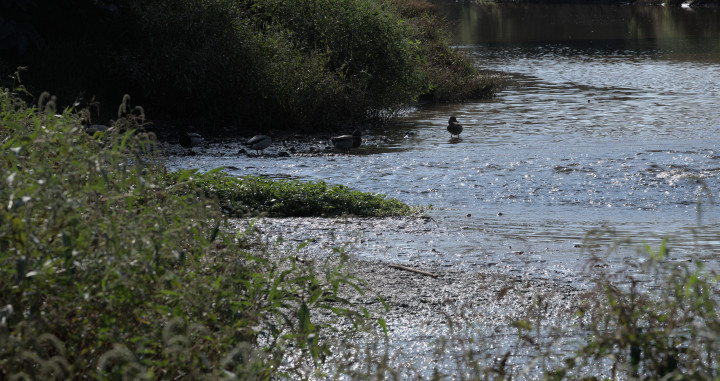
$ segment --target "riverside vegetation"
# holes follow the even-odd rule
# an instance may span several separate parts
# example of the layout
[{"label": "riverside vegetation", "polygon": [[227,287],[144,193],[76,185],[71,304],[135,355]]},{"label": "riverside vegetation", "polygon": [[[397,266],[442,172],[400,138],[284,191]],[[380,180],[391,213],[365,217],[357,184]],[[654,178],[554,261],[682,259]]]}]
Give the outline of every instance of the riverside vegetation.
[{"label": "riverside vegetation", "polygon": [[323,181],[312,182],[281,180],[272,180],[259,177],[247,176],[240,178],[235,178],[221,172],[213,171],[203,174],[190,171],[169,174],[167,178],[168,184],[173,184],[192,173],[194,184],[205,191],[206,195],[217,198],[221,206],[230,216],[241,217],[260,214],[272,217],[309,217],[313,216],[334,217],[349,215],[368,217],[379,217],[409,215],[419,213],[422,208],[413,208],[395,199],[389,199],[381,195],[355,191],[343,185],[329,185]]},{"label": "riverside vegetation", "polygon": [[[277,253],[250,231],[230,231],[225,213],[289,215],[300,200],[310,214],[402,215],[412,210],[391,200],[321,183],[272,182],[255,178],[232,179],[220,173],[164,172],[152,135],[142,131],[132,114],[116,121],[114,130],[91,137],[84,133],[79,115],[56,104],[70,104],[83,91],[100,99],[117,99],[129,91],[152,111],[180,118],[234,119],[245,125],[315,128],[347,120],[346,115],[362,120],[382,119],[416,96],[438,100],[492,93],[494,84],[468,69],[469,61],[436,41],[434,22],[418,5],[423,2],[297,1],[85,2],[61,9],[63,2],[40,2],[37,35],[44,49],[25,50],[32,63],[26,78],[36,91],[49,89],[58,95],[38,108],[27,106],[28,92],[2,89],[0,97],[0,379],[224,379],[304,378],[321,371],[359,379],[414,375],[418,378],[516,379],[528,376],[549,379],[718,379],[719,332],[717,266],[698,259],[686,263],[670,257],[668,247],[643,247],[632,270],[614,277],[599,248],[590,267],[596,288],[574,307],[574,326],[555,326],[543,319],[544,303],[538,295],[527,317],[507,323],[518,337],[517,346],[495,353],[493,337],[480,336],[478,322],[457,315],[450,322],[458,336],[450,338],[464,349],[459,357],[441,342],[435,355],[442,361],[458,361],[453,374],[403,368],[384,352],[368,350],[367,367],[332,362],[334,349],[348,334],[385,329],[384,319],[349,302],[346,293],[363,292],[362,282],[342,267],[346,254],[338,249],[339,262],[320,268],[306,266],[291,253]],[[380,34],[394,51],[385,52],[383,45],[356,46],[363,39],[335,40],[366,28]],[[322,199],[347,198],[349,209],[325,208]],[[6,72],[22,61],[5,58]],[[179,48],[169,55],[161,48],[171,42]],[[336,44],[352,48],[347,51],[328,49]],[[344,22],[323,23],[327,16]]]},{"label": "riverside vegetation", "polygon": [[[673,261],[664,245],[657,249],[646,247],[632,270],[615,277],[590,234],[587,247],[596,254],[590,264],[597,288],[571,309],[577,311],[572,326],[554,326],[542,317],[546,307],[539,295],[525,317],[507,322],[507,330],[517,330],[517,345],[498,354],[493,336],[476,335],[482,328],[471,314],[456,314],[448,323],[458,337],[441,338],[433,361],[457,361],[456,371],[444,375],[392,362],[395,357],[345,339],[359,332],[383,332],[387,328],[382,316],[350,302],[348,295],[364,292],[361,282],[342,266],[348,258],[343,250],[336,250],[339,258],[322,266],[309,266],[291,253],[276,253],[249,231],[230,231],[223,208],[235,214],[253,209],[271,212],[276,204],[284,204],[297,184],[274,185],[267,180],[249,178],[236,182],[216,171],[200,176],[191,170],[168,174],[155,154],[156,143],[134,120],[119,120],[113,130],[90,136],[83,131],[80,116],[68,110],[57,115],[50,104],[44,110],[29,107],[7,88],[0,92],[0,374],[3,379],[235,379],[305,378],[315,376],[441,379],[462,374],[462,379],[519,379],[529,374],[547,379],[718,379],[720,317],[718,315],[718,275],[701,261]],[[277,198],[268,211],[252,200],[235,209],[250,188]],[[332,355],[344,346],[366,355],[360,368]],[[309,198],[323,199],[318,193],[347,193],[326,184],[308,185]],[[380,198],[382,215],[398,206],[394,201]],[[366,196],[349,192],[360,205]],[[398,213],[405,214],[410,208],[399,205]],[[334,215],[345,212],[313,210]],[[464,348],[458,357],[452,348]]]},{"label": "riverside vegetation", "polygon": [[[308,207],[315,213],[335,214],[383,211],[379,214],[405,213],[410,208],[394,201],[323,184],[307,184],[308,197],[290,191],[303,185],[248,178],[238,183],[216,172],[202,175],[189,171],[168,174],[162,167],[152,135],[126,127],[137,126],[136,120],[120,119],[112,131],[86,135],[78,115],[69,110],[57,115],[51,102],[42,110],[26,106],[16,93],[4,88],[0,94],[0,177],[4,183],[0,190],[0,333],[0,379],[65,379],[69,378],[118,379],[222,378],[265,379],[276,374],[291,347],[305,354],[301,358],[311,363],[326,357],[329,344],[317,337],[345,323],[351,332],[363,329],[371,317],[338,295],[340,287],[362,291],[340,264],[317,272],[288,255],[270,260],[267,248],[250,233],[229,231],[221,204],[235,211],[240,204],[262,209],[252,197],[263,197],[258,188],[276,197],[286,197],[296,205],[304,199],[325,197],[348,200],[326,211],[319,205]],[[333,318],[319,322],[310,316],[320,309]],[[341,204],[359,204],[355,210],[340,210]],[[269,212],[289,214],[275,204]],[[253,184],[241,194],[235,190]]]},{"label": "riverside vegetation", "polygon": [[23,83],[34,95],[47,90],[55,95],[60,106],[76,104],[81,108],[91,105],[93,121],[114,118],[113,107],[126,93],[148,110],[148,120],[170,120],[180,124],[194,122],[194,131],[211,133],[227,125],[234,126],[223,132],[283,130],[304,131],[340,129],[348,126],[386,121],[401,109],[419,101],[450,101],[491,97],[500,85],[500,76],[478,72],[469,56],[448,46],[447,28],[432,13],[432,4],[425,0],[314,0],[292,1],[270,0],[146,1],[134,0],[12,2],[3,12],[4,48],[0,69],[10,74],[19,66],[24,66]]}]

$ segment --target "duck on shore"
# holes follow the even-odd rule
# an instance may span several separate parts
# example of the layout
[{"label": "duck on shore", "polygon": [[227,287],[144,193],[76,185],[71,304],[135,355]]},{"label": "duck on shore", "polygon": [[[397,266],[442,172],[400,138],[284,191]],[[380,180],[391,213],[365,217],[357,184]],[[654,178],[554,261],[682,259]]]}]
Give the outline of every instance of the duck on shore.
[{"label": "duck on shore", "polygon": [[343,135],[330,138],[334,148],[340,150],[348,150],[351,148],[355,148],[359,147],[362,143],[362,134],[360,130],[356,130],[350,135]]},{"label": "duck on shore", "polygon": [[247,141],[245,144],[247,146],[251,149],[259,153],[257,154],[263,153],[264,155],[264,150],[271,145],[272,141],[271,137],[266,135],[256,135]]},{"label": "duck on shore", "polygon": [[463,126],[459,124],[455,116],[451,116],[448,123],[447,130],[451,135],[451,140],[453,137],[453,135],[456,135],[458,139],[460,134],[463,130]]},{"label": "duck on shore", "polygon": [[189,133],[185,132],[180,134],[180,138],[179,141],[181,146],[187,148],[191,148],[199,145],[202,141],[202,135],[195,133]]}]

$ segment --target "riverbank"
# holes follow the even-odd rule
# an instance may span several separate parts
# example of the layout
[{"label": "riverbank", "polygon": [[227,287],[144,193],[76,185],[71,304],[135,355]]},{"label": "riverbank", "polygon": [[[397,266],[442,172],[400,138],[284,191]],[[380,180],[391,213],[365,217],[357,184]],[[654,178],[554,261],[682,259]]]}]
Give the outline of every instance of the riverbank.
[{"label": "riverbank", "polygon": [[[589,282],[577,285],[573,279],[545,279],[509,274],[494,270],[445,265],[432,262],[406,261],[386,257],[370,259],[362,251],[378,231],[389,232],[427,224],[427,218],[354,219],[289,219],[231,220],[231,225],[240,232],[254,230],[269,245],[265,255],[278,259],[288,255],[296,259],[296,266],[313,268],[316,273],[328,273],[328,269],[345,268],[351,282],[358,287],[343,287],[338,295],[374,319],[382,319],[383,324],[376,324],[363,334],[346,336],[330,331],[319,331],[320,337],[333,343],[333,356],[328,357],[327,369],[347,375],[369,366],[362,375],[374,374],[382,378],[375,370],[408,378],[427,379],[435,371],[453,377],[475,370],[477,380],[491,374],[506,377],[523,373],[542,374],[544,367],[552,368],[560,358],[524,369],[536,357],[540,358],[551,343],[567,347],[574,334],[571,327],[579,322],[577,313],[590,300],[600,300]],[[332,321],[332,316],[318,314],[317,319]],[[467,358],[468,350],[476,352],[476,358]],[[518,337],[533,338],[536,342],[518,340]],[[500,367],[497,359],[507,360]]]},{"label": "riverbank", "polygon": [[[568,334],[572,325],[577,323],[576,312],[592,293],[567,285],[545,280],[524,278],[488,272],[475,272],[435,266],[406,266],[380,261],[350,260],[348,267],[364,289],[364,295],[353,295],[351,302],[383,317],[387,326],[387,338],[379,340],[381,347],[389,350],[396,362],[389,364],[394,371],[423,378],[428,377],[433,367],[451,378],[466,373],[474,367],[485,373],[500,376],[521,375],[534,356],[528,350],[538,350],[528,342],[522,343],[516,340],[524,331],[518,327],[526,323],[528,329],[537,325],[535,332],[525,332],[532,336],[543,331],[543,337],[535,337],[540,341],[553,339],[550,334],[553,327],[566,329]],[[503,368],[492,369],[510,351],[514,352]],[[466,350],[478,351],[475,359],[467,358]],[[543,373],[540,366],[532,367],[529,374]],[[360,341],[353,344],[360,346],[369,343]],[[563,342],[570,337],[563,337]]]},{"label": "riverbank", "polygon": [[274,159],[296,157],[363,155],[384,153],[393,151],[388,145],[398,139],[415,137],[416,132],[408,129],[374,128],[358,129],[362,134],[362,143],[360,147],[343,150],[334,148],[331,138],[341,134],[350,134],[354,131],[349,130],[336,133],[286,133],[278,131],[269,134],[273,142],[261,152],[249,148],[244,142],[253,137],[253,132],[246,131],[240,134],[218,134],[202,135],[202,141],[191,147],[184,147],[180,145],[179,136],[184,133],[169,128],[161,129],[149,125],[147,129],[158,135],[158,139],[162,142],[162,149],[165,154],[174,157],[188,157],[197,156],[232,159],[241,157]]},{"label": "riverbank", "polygon": [[[406,226],[432,240],[440,228],[454,233],[475,229],[455,224],[435,225],[432,218],[324,219],[311,230],[293,230],[287,220],[272,220],[282,225],[279,235],[262,220],[227,221],[216,201],[190,180],[166,184],[167,169],[151,134],[112,130],[92,137],[85,133],[76,115],[37,112],[7,92],[1,93],[4,113],[0,127],[0,174],[7,186],[1,190],[0,265],[5,277],[0,277],[0,375],[6,378],[28,374],[38,379],[78,377],[111,378],[191,378],[235,376],[239,378],[298,377],[321,367],[341,378],[393,374],[406,375],[469,374],[468,379],[525,374],[528,363],[532,374],[580,374],[608,376],[608,368],[632,375],[638,347],[648,374],[661,375],[693,368],[710,375],[716,363],[696,363],[701,350],[718,347],[704,341],[716,334],[716,281],[680,262],[666,262],[668,267],[650,270],[662,287],[657,295],[647,293],[648,289],[624,288],[643,268],[620,274],[606,263],[596,265],[600,297],[580,292],[570,277],[549,279],[501,274],[488,269],[466,271],[422,261],[394,261],[378,255],[366,261],[328,225],[345,225],[363,248],[363,232],[381,236]],[[440,254],[429,244],[422,249],[439,258],[466,255],[456,243]],[[647,264],[661,263],[668,256],[665,245],[649,250]],[[515,248],[513,252],[498,251],[497,255],[520,258],[543,255]],[[415,253],[393,243],[387,249],[407,259]],[[687,327],[694,329],[680,345],[666,340],[686,334]],[[678,345],[688,354],[681,366],[676,363]],[[685,320],[687,316],[701,316],[707,327]],[[254,157],[255,161],[277,163],[273,158]],[[348,155],[333,157],[346,166]]]}]

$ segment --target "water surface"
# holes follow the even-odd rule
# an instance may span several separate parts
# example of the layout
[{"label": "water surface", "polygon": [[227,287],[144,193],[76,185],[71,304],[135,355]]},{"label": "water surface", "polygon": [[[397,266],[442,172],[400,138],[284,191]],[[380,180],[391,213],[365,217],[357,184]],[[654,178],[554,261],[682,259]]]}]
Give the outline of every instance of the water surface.
[{"label": "water surface", "polygon": [[[647,243],[656,248],[667,237],[676,261],[694,254],[712,262],[720,252],[720,218],[712,199],[720,188],[720,27],[718,10],[600,5],[472,4],[455,3],[445,6],[447,20],[455,25],[456,46],[472,55],[481,69],[506,73],[509,84],[494,100],[413,108],[387,131],[390,141],[346,155],[279,158],[199,155],[172,159],[171,166],[209,168],[232,166],[231,173],[320,180],[395,197],[412,205],[435,205],[429,221],[386,220],[336,224],[332,227],[312,220],[279,222],[269,230],[287,235],[287,227],[296,224],[301,236],[316,235],[327,237],[330,229],[340,240],[355,239],[359,257],[414,263],[431,263],[568,280],[579,274],[587,262],[589,243],[612,242],[622,237],[634,243],[611,255],[611,265],[619,267],[637,260],[636,244]],[[445,128],[449,116],[454,114],[465,127],[461,141],[452,140]],[[584,242],[587,232],[600,229],[613,231],[599,240]]]}]

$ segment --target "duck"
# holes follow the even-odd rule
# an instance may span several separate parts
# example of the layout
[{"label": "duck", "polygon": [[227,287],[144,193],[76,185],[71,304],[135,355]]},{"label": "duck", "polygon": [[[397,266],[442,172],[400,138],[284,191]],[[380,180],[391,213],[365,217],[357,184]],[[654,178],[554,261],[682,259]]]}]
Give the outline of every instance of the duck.
[{"label": "duck", "polygon": [[330,138],[335,149],[344,150],[348,150],[351,148],[355,148],[359,147],[362,143],[362,134],[360,130],[356,130],[350,135],[343,135]]},{"label": "duck", "polygon": [[110,127],[106,125],[98,124],[92,124],[88,126],[87,125],[86,132],[87,133],[92,136],[93,135],[97,132],[106,132],[110,130]]},{"label": "duck", "polygon": [[459,136],[463,129],[462,125],[459,124],[455,116],[451,116],[449,119],[447,129],[450,132],[451,136],[451,140],[453,137],[453,135],[457,135],[458,140]]},{"label": "duck", "polygon": [[199,145],[202,141],[203,140],[201,135],[197,133],[182,133],[180,136],[180,145],[183,147],[187,148],[191,148]]},{"label": "duck", "polygon": [[250,149],[255,150],[259,153],[264,153],[264,149],[271,145],[272,141],[272,137],[265,135],[256,135],[247,141],[245,145],[249,147]]}]

